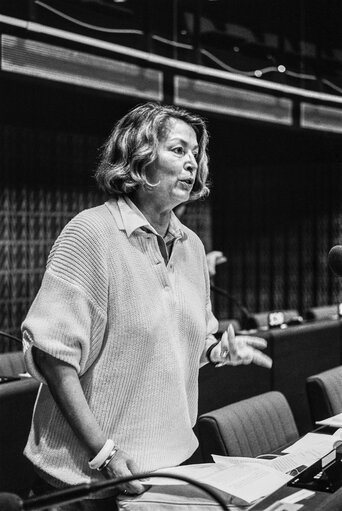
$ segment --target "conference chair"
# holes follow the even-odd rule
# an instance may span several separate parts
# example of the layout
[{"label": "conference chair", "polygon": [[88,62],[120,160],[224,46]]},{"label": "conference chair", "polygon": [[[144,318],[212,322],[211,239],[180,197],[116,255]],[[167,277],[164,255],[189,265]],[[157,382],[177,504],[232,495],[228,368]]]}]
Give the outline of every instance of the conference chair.
[{"label": "conference chair", "polygon": [[271,391],[223,407],[201,415],[198,420],[199,440],[204,463],[212,461],[211,454],[217,454],[227,456],[240,456],[255,457],[261,454],[266,454],[282,448],[296,440],[299,436],[291,409],[284,395],[276,391]]},{"label": "conference chair", "polygon": [[[33,410],[36,397],[39,386],[38,382],[32,378],[25,378],[15,381],[11,381],[0,384],[0,492],[15,492],[23,497],[27,497],[34,475],[33,469],[31,463],[24,457],[23,452],[26,443],[30,428]],[[21,373],[25,373],[25,367],[23,357],[21,352],[12,352],[0,355],[0,374],[3,376],[17,376]]]},{"label": "conference chair", "polygon": [[306,379],[306,387],[311,417],[314,426],[316,421],[324,419],[342,412],[342,366],[339,366],[311,376]]},{"label": "conference chair", "polygon": [[335,305],[329,305],[317,307],[313,307],[305,311],[304,315],[305,319],[310,320],[315,320],[315,321],[331,319],[338,319],[338,308],[337,304],[333,304]]},{"label": "conference chair", "polygon": [[18,376],[26,372],[25,364],[24,360],[23,351],[12,351],[14,352],[2,353],[0,355],[0,376]]}]

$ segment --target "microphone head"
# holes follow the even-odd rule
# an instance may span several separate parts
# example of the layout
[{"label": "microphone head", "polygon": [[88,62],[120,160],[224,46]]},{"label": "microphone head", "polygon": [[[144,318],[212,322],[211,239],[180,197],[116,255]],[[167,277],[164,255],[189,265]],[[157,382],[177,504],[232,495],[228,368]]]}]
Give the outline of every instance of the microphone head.
[{"label": "microphone head", "polygon": [[337,245],[333,247],[332,247],[328,255],[328,263],[331,269],[337,276],[342,277],[342,245]]},{"label": "microphone head", "polygon": [[0,493],[0,509],[4,511],[23,511],[23,501],[18,495],[10,493]]}]

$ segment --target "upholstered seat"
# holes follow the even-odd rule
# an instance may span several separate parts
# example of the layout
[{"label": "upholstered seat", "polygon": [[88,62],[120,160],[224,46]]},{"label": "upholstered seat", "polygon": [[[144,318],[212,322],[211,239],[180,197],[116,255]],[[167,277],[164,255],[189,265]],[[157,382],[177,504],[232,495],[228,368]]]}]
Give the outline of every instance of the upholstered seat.
[{"label": "upholstered seat", "polygon": [[309,404],[313,425],[317,421],[342,412],[342,366],[338,366],[331,369],[311,376],[307,378],[306,383],[307,392]]},{"label": "upholstered seat", "polygon": [[13,492],[25,497],[28,493],[34,476],[33,467],[23,454],[30,428],[33,410],[36,397],[39,386],[38,382],[32,378],[26,378],[21,380],[0,384],[0,408],[1,412],[0,433],[0,492]]},{"label": "upholstered seat", "polygon": [[204,461],[212,461],[211,454],[217,454],[229,456],[243,456],[254,457],[258,455],[268,453],[283,447],[297,439],[299,435],[290,407],[284,395],[279,392],[273,391],[231,404],[219,409],[201,415],[198,420],[198,426],[201,450]]}]

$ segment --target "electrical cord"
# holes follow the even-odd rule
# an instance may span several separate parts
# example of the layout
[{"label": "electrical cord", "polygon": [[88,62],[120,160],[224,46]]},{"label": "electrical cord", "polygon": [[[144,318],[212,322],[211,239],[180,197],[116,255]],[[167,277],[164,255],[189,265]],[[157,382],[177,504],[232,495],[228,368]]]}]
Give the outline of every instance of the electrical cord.
[{"label": "electrical cord", "polygon": [[15,341],[20,343],[21,344],[22,344],[22,340],[19,338],[13,335],[0,330],[0,336],[2,336]]},{"label": "electrical cord", "polygon": [[78,501],[83,498],[91,496],[100,491],[113,488],[125,483],[140,479],[160,478],[160,477],[180,480],[190,484],[200,489],[211,497],[223,510],[227,510],[230,506],[225,502],[224,498],[220,495],[218,490],[198,481],[186,476],[166,472],[161,474],[153,473],[142,473],[101,482],[80,484],[74,487],[61,490],[48,494],[36,497],[32,497],[24,501],[18,496],[14,494],[6,493],[0,494],[0,509],[6,511],[40,511],[57,505],[58,506]]}]

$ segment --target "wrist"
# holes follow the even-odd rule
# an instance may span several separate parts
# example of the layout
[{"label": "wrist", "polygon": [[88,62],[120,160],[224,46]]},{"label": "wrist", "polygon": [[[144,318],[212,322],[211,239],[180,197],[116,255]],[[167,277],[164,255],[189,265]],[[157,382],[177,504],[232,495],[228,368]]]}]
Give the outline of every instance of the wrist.
[{"label": "wrist", "polygon": [[95,457],[89,460],[88,464],[91,469],[96,470],[103,470],[108,465],[118,449],[115,445],[113,439],[108,439],[104,444]]},{"label": "wrist", "polygon": [[212,357],[212,353],[213,351],[220,342],[218,339],[217,341],[210,345],[207,350],[206,353],[206,358],[207,360],[210,364],[215,366],[218,362],[215,362]]},{"label": "wrist", "polygon": [[115,456],[118,450],[118,449],[115,445],[112,450],[107,457],[103,464],[97,468],[98,471],[102,471],[106,469],[112,460]]}]

